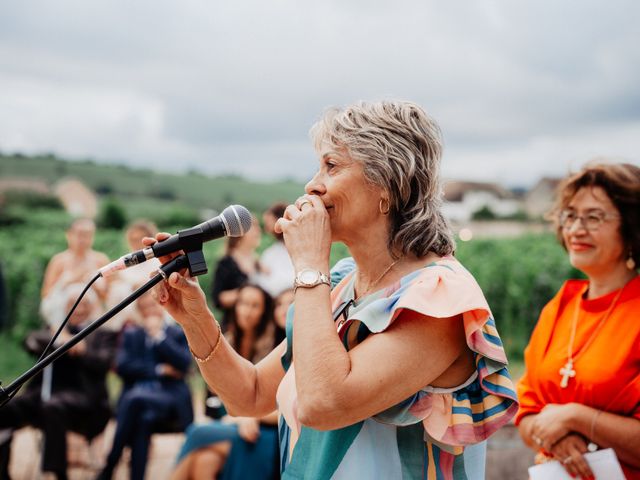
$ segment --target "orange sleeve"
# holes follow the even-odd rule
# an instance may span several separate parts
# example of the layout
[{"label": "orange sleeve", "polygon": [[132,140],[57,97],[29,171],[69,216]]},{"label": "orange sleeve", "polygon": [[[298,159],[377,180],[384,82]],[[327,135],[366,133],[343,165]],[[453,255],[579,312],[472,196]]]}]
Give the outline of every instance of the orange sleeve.
[{"label": "orange sleeve", "polygon": [[557,303],[563,289],[543,308],[524,352],[525,368],[525,373],[517,384],[517,394],[520,405],[514,421],[517,426],[526,415],[539,413],[545,405],[545,403],[538,389],[533,383],[531,377],[531,370],[535,369],[536,359],[543,355],[542,351],[547,340],[551,334],[551,327],[557,308]]},{"label": "orange sleeve", "polygon": [[[543,402],[535,388],[531,385],[528,370],[524,374],[518,382],[516,387],[519,403],[519,408],[514,421],[517,426],[520,422],[525,416],[532,414],[536,414],[540,412],[544,406],[544,402]],[[529,348],[525,352],[525,358],[527,357],[526,353]]]}]

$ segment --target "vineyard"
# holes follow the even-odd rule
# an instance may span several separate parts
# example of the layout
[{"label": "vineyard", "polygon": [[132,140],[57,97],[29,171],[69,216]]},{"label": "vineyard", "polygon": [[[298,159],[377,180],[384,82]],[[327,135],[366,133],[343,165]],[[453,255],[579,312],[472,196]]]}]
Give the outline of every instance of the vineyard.
[{"label": "vineyard", "polygon": [[[547,234],[504,239],[483,239],[459,243],[456,255],[478,280],[490,304],[510,359],[519,360],[541,308],[553,296],[564,280],[579,275],[570,265],[563,250],[552,236]],[[29,359],[21,350],[20,344],[26,333],[39,326],[41,321],[38,314],[40,288],[46,264],[53,255],[67,247],[64,234],[69,218],[62,210],[30,209],[22,212],[23,222],[15,225],[3,225],[0,229],[0,263],[7,290],[8,308],[0,336],[0,346],[3,352],[0,362],[0,379],[5,381],[28,365]],[[95,249],[105,252],[112,259],[126,252],[123,231],[111,229],[99,229],[96,235]],[[205,243],[205,252],[210,272],[215,268],[216,261],[222,253],[223,240]],[[348,253],[343,244],[334,245],[331,260],[333,264]],[[211,281],[211,273],[199,278],[203,288],[208,294]],[[267,247],[267,238],[261,248]],[[175,228],[183,228],[189,225],[182,225]]]}]

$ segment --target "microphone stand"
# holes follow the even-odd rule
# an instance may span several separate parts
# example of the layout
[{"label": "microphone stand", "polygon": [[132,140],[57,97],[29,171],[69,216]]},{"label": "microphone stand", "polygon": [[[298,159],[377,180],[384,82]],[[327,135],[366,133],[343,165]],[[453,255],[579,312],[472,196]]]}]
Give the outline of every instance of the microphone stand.
[{"label": "microphone stand", "polygon": [[[187,267],[192,274],[198,275],[207,272],[206,265],[202,265],[204,258],[201,251],[196,253],[192,251],[176,257],[158,269],[159,273],[102,316],[93,322],[75,335],[71,339],[49,354],[20,376],[5,388],[0,385],[0,408],[7,403],[11,395],[15,392],[25,383],[39,373],[47,366],[59,358],[81,341],[138,298],[163,280],[167,279],[171,274]],[[192,270],[191,257],[197,260]]]}]

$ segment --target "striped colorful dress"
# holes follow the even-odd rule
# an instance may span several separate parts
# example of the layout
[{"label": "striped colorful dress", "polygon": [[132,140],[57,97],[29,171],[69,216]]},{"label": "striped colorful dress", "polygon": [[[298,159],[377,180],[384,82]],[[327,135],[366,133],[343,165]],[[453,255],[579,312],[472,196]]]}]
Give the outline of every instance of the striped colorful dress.
[{"label": "striped colorful dress", "polygon": [[394,285],[353,302],[355,277],[353,260],[341,261],[332,272],[332,279],[344,276],[331,292],[332,307],[339,335],[346,349],[351,349],[370,335],[383,332],[407,309],[432,317],[444,318],[462,315],[468,346],[475,354],[476,370],[461,386],[449,389],[426,386],[402,402],[368,419],[346,427],[329,431],[318,431],[301,425],[296,416],[296,390],[292,346],[293,310],[289,311],[287,322],[287,351],[281,360],[287,373],[278,388],[277,399],[281,414],[279,426],[282,479],[453,479],[484,479],[486,439],[514,416],[518,408],[516,395],[506,367],[507,360],[487,303],[475,279],[454,257],[446,257],[407,275]]}]

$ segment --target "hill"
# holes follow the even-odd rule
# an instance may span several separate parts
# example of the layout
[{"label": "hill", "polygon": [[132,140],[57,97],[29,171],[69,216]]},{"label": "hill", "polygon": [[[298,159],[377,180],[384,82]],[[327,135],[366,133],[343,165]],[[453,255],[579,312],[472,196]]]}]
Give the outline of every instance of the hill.
[{"label": "hill", "polygon": [[[150,204],[167,206],[171,205],[192,208],[221,210],[229,204],[241,204],[255,212],[260,212],[276,201],[294,201],[303,191],[303,183],[287,180],[276,182],[252,182],[238,176],[226,176],[212,177],[194,172],[181,175],[157,172],[147,169],[135,169],[127,166],[99,164],[91,160],[81,161],[69,161],[52,155],[32,156],[0,154],[0,178],[25,178],[42,181],[49,185],[68,177],[78,178],[101,196],[111,196],[136,210],[149,208]],[[132,212],[134,217],[139,212]]]}]

